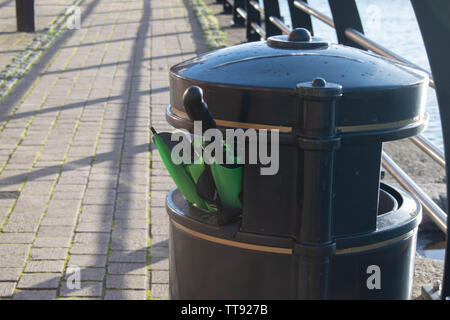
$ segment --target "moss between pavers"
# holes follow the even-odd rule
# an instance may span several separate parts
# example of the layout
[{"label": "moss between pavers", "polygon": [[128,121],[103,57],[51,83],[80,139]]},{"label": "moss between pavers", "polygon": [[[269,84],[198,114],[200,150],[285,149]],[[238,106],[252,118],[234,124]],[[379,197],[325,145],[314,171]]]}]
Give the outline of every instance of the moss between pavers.
[{"label": "moss between pavers", "polygon": [[226,33],[221,30],[219,23],[217,19],[214,15],[210,8],[207,6],[203,0],[188,0],[189,3],[195,14],[202,29],[205,41],[210,50],[214,50],[228,46]]}]

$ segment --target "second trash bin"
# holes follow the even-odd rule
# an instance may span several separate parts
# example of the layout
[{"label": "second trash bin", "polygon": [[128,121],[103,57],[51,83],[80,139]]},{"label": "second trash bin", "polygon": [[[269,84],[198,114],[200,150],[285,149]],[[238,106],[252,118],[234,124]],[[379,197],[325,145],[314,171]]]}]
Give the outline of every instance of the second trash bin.
[{"label": "second trash bin", "polygon": [[189,204],[176,188],[167,195],[167,210],[170,217],[170,294],[175,299],[408,299],[411,294],[417,227],[421,218],[420,204],[409,194],[380,182],[380,169],[382,142],[415,135],[425,128],[427,117],[424,107],[428,81],[426,74],[401,64],[364,51],[311,37],[306,29],[297,29],[287,36],[274,36],[265,41],[243,44],[208,53],[174,66],[170,73],[170,104],[167,109],[167,120],[176,128],[193,129],[193,123],[186,114],[183,103],[183,93],[193,85],[203,89],[203,96],[218,127],[222,129],[249,128],[279,131],[279,166],[275,175],[261,175],[262,164],[245,164],[243,169],[242,214],[235,222],[219,226],[198,218],[211,213]]}]

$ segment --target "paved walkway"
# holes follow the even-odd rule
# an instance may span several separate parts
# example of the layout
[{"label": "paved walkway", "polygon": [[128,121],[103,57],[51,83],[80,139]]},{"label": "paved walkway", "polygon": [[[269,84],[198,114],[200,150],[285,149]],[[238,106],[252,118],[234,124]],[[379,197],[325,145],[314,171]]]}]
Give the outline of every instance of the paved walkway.
[{"label": "paved walkway", "polygon": [[[172,183],[157,154],[150,145],[150,123],[158,130],[170,129],[164,119],[164,111],[169,100],[168,71],[171,65],[196,55],[196,47],[191,28],[192,16],[185,0],[87,0],[82,3],[82,29],[65,31],[0,106],[0,297],[8,299],[100,298],[109,299],[168,298],[168,221],[164,206],[164,197]],[[82,277],[79,289],[76,281],[79,271]]]}]

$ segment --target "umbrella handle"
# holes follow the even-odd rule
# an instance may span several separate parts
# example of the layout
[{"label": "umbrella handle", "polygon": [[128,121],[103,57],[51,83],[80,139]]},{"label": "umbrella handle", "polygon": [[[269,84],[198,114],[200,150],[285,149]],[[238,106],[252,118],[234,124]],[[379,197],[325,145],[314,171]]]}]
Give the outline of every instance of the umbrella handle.
[{"label": "umbrella handle", "polygon": [[209,109],[206,103],[203,98],[203,92],[201,88],[197,86],[191,86],[184,92],[183,99],[184,107],[189,118],[193,121],[202,121],[202,133],[211,128],[216,128],[216,124]]}]

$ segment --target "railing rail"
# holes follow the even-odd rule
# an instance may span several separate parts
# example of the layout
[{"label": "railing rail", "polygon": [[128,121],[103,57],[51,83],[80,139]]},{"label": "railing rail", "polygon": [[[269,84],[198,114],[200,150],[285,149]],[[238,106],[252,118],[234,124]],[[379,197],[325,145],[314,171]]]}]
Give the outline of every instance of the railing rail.
[{"label": "railing rail", "polygon": [[306,3],[303,1],[294,1],[294,6],[299,9],[308,14],[318,19],[333,28],[335,28],[334,21],[330,18],[316,10],[311,7]]},{"label": "railing rail", "polygon": [[288,34],[291,30],[285,23],[278,18],[270,15],[269,20],[276,26],[284,33]]},{"label": "railing rail", "polygon": [[384,152],[382,154],[382,164],[385,169],[398,181],[400,185],[415,196],[422,203],[422,207],[425,212],[436,225],[445,233],[447,232],[447,216],[445,212],[422,190],[400,167]]},{"label": "railing rail", "polygon": [[[425,212],[436,224],[443,232],[447,233],[446,221],[447,217],[446,213],[431,199],[426,194],[387,154],[383,152],[382,159],[382,165],[403,187],[412,193],[420,200]],[[288,33],[292,30],[276,15],[269,15],[266,6],[267,0],[263,9],[257,1],[247,1],[245,3],[245,8],[238,8],[237,11],[241,18],[246,21],[247,29],[247,41],[258,41],[266,37],[270,36],[263,28],[261,22],[261,17],[266,15],[266,27],[268,22],[277,28],[282,33]],[[389,58],[425,72],[429,77],[429,83],[431,87],[435,88],[435,84],[431,73],[368,38],[360,32],[352,28],[346,28],[345,35],[363,48],[383,56]],[[444,153],[440,149],[427,139],[421,135],[409,139],[418,147],[443,168],[446,166]],[[311,7],[305,1],[297,0],[290,7],[296,8],[307,14],[316,18],[333,28],[335,28],[334,20]],[[278,7],[278,1],[272,1],[271,6],[275,2]],[[232,0],[226,0],[224,2],[229,2]]]},{"label": "railing rail", "polygon": [[418,135],[410,138],[411,141],[429,156],[438,164],[443,168],[445,169],[446,165],[445,160],[445,156],[443,152],[435,145],[427,139],[422,135]]}]

